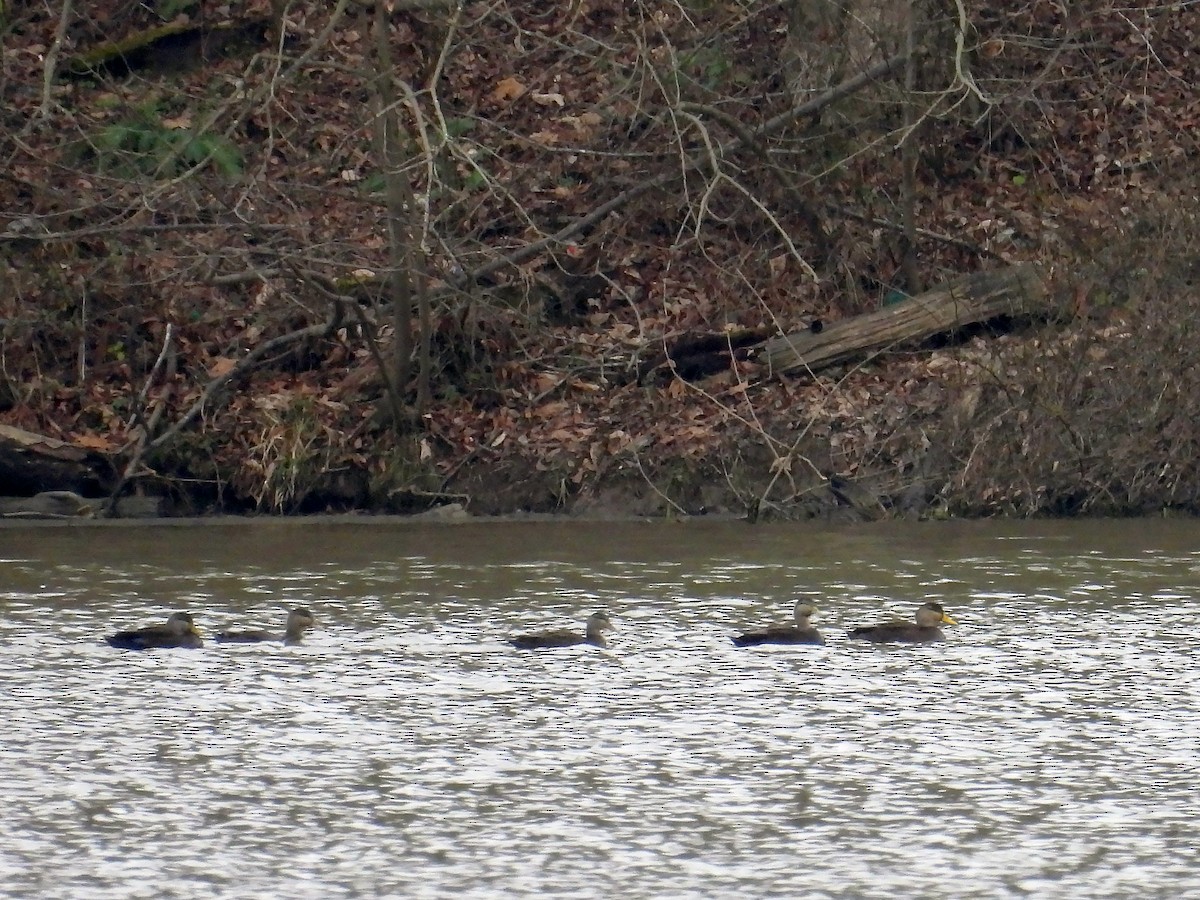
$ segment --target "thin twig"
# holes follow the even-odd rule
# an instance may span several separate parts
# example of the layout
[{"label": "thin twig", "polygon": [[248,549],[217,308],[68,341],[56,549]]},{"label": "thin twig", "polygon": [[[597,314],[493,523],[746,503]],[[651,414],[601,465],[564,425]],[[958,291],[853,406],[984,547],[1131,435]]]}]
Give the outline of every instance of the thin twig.
[{"label": "thin twig", "polygon": [[227,372],[214,378],[205,388],[199,397],[183,416],[169,428],[148,444],[147,451],[161,447],[181,432],[200,414],[211,399],[223,386],[253,369],[261,359],[276,349],[310,338],[323,336],[328,333],[329,323],[321,323],[296,330],[264,342],[253,349]]},{"label": "thin twig", "polygon": [[634,450],[630,454],[639,472],[650,488],[679,514],[686,517],[688,513],[657,486],[650,478],[643,468],[640,458]]},{"label": "thin twig", "polygon": [[[72,15],[73,0],[64,0],[58,23],[52,43],[44,58],[43,70],[42,100],[38,115],[40,119],[44,119],[49,116],[52,102],[52,89],[56,74],[58,59],[66,36],[66,32]],[[4,4],[0,4],[1,12]]]},{"label": "thin twig", "polygon": [[[599,222],[612,212],[653,190],[661,188],[703,166],[710,158],[709,152],[704,151],[687,159],[679,168],[663,171],[629,188],[553,234],[490,260],[466,275],[464,281],[469,283],[530,258],[548,248],[565,242]],[[878,64],[809,101],[779,114],[748,133],[750,138],[756,141],[780,129],[799,118],[812,115],[894,71],[908,59],[907,54],[900,54]],[[718,157],[723,157],[741,148],[745,137],[741,135],[717,146],[715,151]]]},{"label": "thin twig", "polygon": [[171,346],[174,328],[173,323],[167,323],[164,334],[163,343],[160,353],[146,378],[134,404],[134,418],[140,418],[145,405],[149,390],[154,378],[166,359]]},{"label": "thin twig", "polygon": [[139,434],[129,460],[120,478],[110,493],[104,508],[107,518],[115,515],[117,504],[126,484],[130,481],[145,455],[150,434],[156,427],[166,406],[166,396],[160,398],[160,402],[153,415],[148,420],[142,415],[150,388],[157,374],[172,351],[173,324],[168,323],[165,329],[163,343],[160,353],[146,378],[136,399],[130,424],[136,421],[140,423]]}]

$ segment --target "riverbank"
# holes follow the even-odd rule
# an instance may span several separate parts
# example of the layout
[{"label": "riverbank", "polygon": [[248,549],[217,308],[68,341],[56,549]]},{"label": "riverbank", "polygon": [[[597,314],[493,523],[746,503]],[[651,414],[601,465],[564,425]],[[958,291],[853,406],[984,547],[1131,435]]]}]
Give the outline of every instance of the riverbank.
[{"label": "riverbank", "polygon": [[[151,4],[22,6],[1,23],[8,67],[0,92],[0,150],[8,163],[0,190],[0,425],[32,437],[0,440],[0,498],[74,491],[95,516],[137,507],[154,516],[408,514],[456,506],[473,515],[730,516],[760,520],[1139,515],[1200,511],[1200,290],[1194,92],[1200,69],[1185,11],[1147,5],[1137,25],[1124,10],[989,6],[912,26],[929,45],[916,53],[886,8],[806,26],[779,6],[730,5],[698,19],[676,4],[593,2],[542,11],[485,7],[447,21],[420,9],[259,1],[206,14],[187,2],[164,24]],[[965,285],[1028,270],[1046,283],[1038,311],[980,306]],[[853,347],[815,347],[831,335],[858,331]],[[912,330],[879,329],[894,311]]]},{"label": "riverbank", "polygon": [[[889,519],[1073,516],[1140,516],[1200,512],[1200,476],[1191,464],[1192,423],[1200,421],[1197,347],[1178,329],[1174,314],[1197,314],[1184,294],[1156,299],[1148,294],[1131,311],[1032,324],[1015,333],[978,335],[959,345],[889,354],[813,379],[750,377],[743,368],[692,383],[677,379],[651,386],[626,385],[605,391],[565,389],[552,401],[558,418],[540,418],[536,402],[481,409],[466,399],[430,411],[420,431],[401,437],[381,427],[370,441],[312,418],[306,432],[277,433],[272,446],[294,448],[291,456],[242,461],[244,468],[267,475],[254,489],[274,507],[258,506],[233,492],[234,477],[213,468],[214,454],[227,455],[237,432],[207,431],[205,456],[175,456],[173,475],[148,471],[128,484],[132,500],[162,516],[360,513],[465,517],[568,516],[595,519],[714,517],[855,522]],[[93,481],[90,490],[59,484],[89,496],[87,516],[104,515],[103,484],[113,485],[117,459],[92,451],[79,455]]]}]

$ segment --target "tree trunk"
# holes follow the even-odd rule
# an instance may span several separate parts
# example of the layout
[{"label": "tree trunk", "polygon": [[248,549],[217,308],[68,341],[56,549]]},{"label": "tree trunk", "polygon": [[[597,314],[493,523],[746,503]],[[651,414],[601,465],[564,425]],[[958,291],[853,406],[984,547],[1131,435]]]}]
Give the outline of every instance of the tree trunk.
[{"label": "tree trunk", "polygon": [[383,0],[375,0],[374,28],[377,72],[374,82],[378,114],[376,138],[380,168],[384,175],[389,243],[389,295],[393,311],[394,337],[393,371],[381,373],[387,387],[394,427],[401,431],[404,418],[402,409],[410,375],[413,352],[412,320],[414,311],[413,268],[414,219],[416,206],[412,188],[408,180],[400,145],[401,131],[397,107],[397,93],[393,80],[393,64],[390,42],[388,6]]}]

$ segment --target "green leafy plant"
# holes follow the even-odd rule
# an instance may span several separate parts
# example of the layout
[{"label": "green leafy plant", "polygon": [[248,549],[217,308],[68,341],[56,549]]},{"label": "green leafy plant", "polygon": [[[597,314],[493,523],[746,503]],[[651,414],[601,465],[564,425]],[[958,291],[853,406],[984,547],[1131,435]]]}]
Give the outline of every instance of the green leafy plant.
[{"label": "green leafy plant", "polygon": [[[158,174],[167,177],[205,161],[217,172],[227,177],[236,177],[241,174],[243,166],[242,154],[234,144],[222,135],[210,133],[195,134],[191,130],[167,127],[154,105],[149,105],[134,111],[129,117],[106,126],[96,134],[89,147],[102,173],[123,175]],[[168,160],[173,164],[163,166]]]},{"label": "green leafy plant", "polygon": [[475,191],[484,187],[487,183],[487,179],[484,173],[478,169],[472,169],[467,175],[463,182],[463,188],[468,191]]},{"label": "green leafy plant", "polygon": [[694,80],[703,87],[710,90],[715,89],[727,80],[732,68],[731,60],[718,49],[702,47],[690,53],[682,54],[680,58],[680,70],[682,74]]},{"label": "green leafy plant", "polygon": [[362,180],[361,185],[362,192],[367,195],[378,194],[382,195],[386,189],[386,179],[384,175],[380,173],[373,173]]},{"label": "green leafy plant", "polygon": [[199,6],[199,0],[156,0],[155,5],[155,11],[160,18],[164,21],[169,21],[175,18],[179,14],[190,10],[195,7]]},{"label": "green leafy plant", "polygon": [[447,119],[446,124],[446,136],[452,140],[456,140],[470,133],[475,130],[477,124],[474,119],[462,117],[452,117]]}]

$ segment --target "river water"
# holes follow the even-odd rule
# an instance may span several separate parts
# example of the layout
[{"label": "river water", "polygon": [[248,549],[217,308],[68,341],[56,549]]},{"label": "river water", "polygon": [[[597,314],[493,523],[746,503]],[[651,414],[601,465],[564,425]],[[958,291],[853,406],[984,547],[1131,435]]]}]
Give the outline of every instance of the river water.
[{"label": "river water", "polygon": [[[1195,649],[1200,588],[1200,524],[1192,522],[932,523],[830,529],[715,523],[325,524],[310,522],[180,526],[0,529],[0,897],[122,898],[577,897],[1035,898],[1200,896],[1200,853],[1195,836],[1200,775],[1200,702]],[[108,648],[103,636],[188,608],[206,634],[237,625],[281,627],[284,609],[303,602],[319,619],[303,646],[257,645],[136,653]],[[957,620],[942,645],[891,647],[848,642],[845,628],[911,612],[924,599],[938,599]],[[531,627],[574,625],[603,607],[618,625],[608,650],[516,651],[503,638]],[[736,649],[728,639],[742,628],[788,620],[795,596],[814,601],[827,646]]]}]

